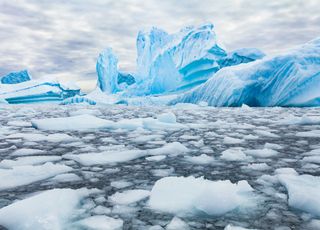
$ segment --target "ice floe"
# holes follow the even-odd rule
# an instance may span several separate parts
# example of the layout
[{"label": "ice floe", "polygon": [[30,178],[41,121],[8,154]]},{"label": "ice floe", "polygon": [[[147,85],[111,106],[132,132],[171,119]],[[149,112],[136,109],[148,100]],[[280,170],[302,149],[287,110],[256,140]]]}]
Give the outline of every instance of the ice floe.
[{"label": "ice floe", "polygon": [[30,165],[20,166],[15,166],[9,169],[0,169],[0,190],[8,189],[13,188],[19,186],[30,184],[34,182],[43,180],[57,175],[63,173],[69,172],[73,170],[71,167],[65,165],[59,164],[54,164],[50,162],[42,165],[38,165],[34,166]]},{"label": "ice floe", "polygon": [[[166,177],[157,181],[152,189],[149,202],[150,207],[161,211],[179,214],[198,214],[205,213],[209,215],[221,215],[238,208],[245,207],[251,204],[252,200],[253,190],[251,186],[245,181],[240,181],[234,184],[229,181],[212,181],[201,178],[196,178],[191,176],[189,177]],[[225,202],[221,202],[222,199]]]}]

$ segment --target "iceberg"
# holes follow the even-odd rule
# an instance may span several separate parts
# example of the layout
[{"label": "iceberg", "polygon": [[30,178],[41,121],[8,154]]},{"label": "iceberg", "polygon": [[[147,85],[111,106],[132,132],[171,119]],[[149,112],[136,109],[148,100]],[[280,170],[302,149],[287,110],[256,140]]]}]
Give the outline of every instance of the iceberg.
[{"label": "iceberg", "polygon": [[268,106],[296,106],[300,107],[309,106],[320,106],[320,37],[299,47],[288,51],[287,53],[266,58],[251,63],[228,67],[221,69],[205,83],[184,94],[171,102],[171,104],[180,103],[193,103],[206,102],[211,106],[215,106],[219,107],[226,106],[240,106],[244,104],[257,107]]},{"label": "iceberg", "polygon": [[101,52],[98,58],[96,66],[96,69],[98,77],[98,86],[101,90],[102,91],[108,93],[115,93],[119,91],[118,86],[118,69],[117,64],[118,66],[118,61],[117,57],[113,54],[113,52],[111,48],[107,48]]},{"label": "iceberg", "polygon": [[[57,103],[62,101],[67,98],[82,94],[81,93],[78,87],[71,85],[64,85],[55,81],[39,80],[30,80],[14,84],[15,83],[9,84],[0,84],[0,100],[6,100],[10,104],[32,103],[47,102],[53,102]],[[17,75],[17,79],[11,78],[12,82],[21,80]]]},{"label": "iceberg", "polygon": [[[220,69],[227,66],[250,62],[261,58],[265,55],[260,51],[256,49],[241,49],[228,53],[218,41],[213,24],[206,24],[198,27],[191,26],[183,29],[177,33],[170,34],[160,29],[153,27],[149,30],[145,31],[139,31],[137,39],[137,73],[125,76],[131,76],[124,79],[124,75],[120,73],[117,68],[117,64],[118,60],[112,52],[111,47],[105,50],[100,54],[97,63],[98,86],[104,92],[111,94],[124,91],[121,95],[128,98],[138,96],[168,94],[185,91],[205,82],[215,73]],[[124,88],[118,87],[124,80],[129,87]]]},{"label": "iceberg", "polygon": [[1,80],[1,84],[15,84],[23,82],[30,81],[32,79],[27,70],[23,70],[18,72],[13,72],[6,75],[0,78]]}]

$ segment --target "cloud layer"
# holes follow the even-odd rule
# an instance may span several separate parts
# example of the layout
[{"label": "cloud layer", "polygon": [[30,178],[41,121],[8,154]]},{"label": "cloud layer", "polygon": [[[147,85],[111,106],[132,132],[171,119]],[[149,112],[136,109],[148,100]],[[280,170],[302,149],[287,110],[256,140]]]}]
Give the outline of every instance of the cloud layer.
[{"label": "cloud layer", "polygon": [[214,23],[220,40],[224,43],[228,50],[244,47],[257,47],[268,53],[273,53],[303,43],[320,35],[320,7],[319,0],[275,0],[263,1],[241,0],[188,0],[184,1],[178,0],[121,0],[117,1],[99,0],[92,1],[88,0],[0,0],[0,76],[12,71],[28,68],[34,77],[54,76],[64,81],[76,81],[86,89],[92,88],[95,83],[95,63],[97,55],[103,48],[111,46],[119,57],[121,70],[134,71],[136,55],[135,41],[138,30],[154,26],[162,28],[170,32],[174,32],[187,25],[196,25],[208,22]]}]

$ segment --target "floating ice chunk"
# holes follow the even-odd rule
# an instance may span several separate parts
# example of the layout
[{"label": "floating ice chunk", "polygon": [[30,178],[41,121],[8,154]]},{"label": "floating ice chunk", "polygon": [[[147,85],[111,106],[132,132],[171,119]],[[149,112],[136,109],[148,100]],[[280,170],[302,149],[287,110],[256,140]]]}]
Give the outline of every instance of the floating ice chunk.
[{"label": "floating ice chunk", "polygon": [[77,139],[67,134],[61,133],[57,133],[55,134],[51,134],[47,136],[46,141],[51,142],[57,142],[55,143],[62,142],[68,142],[76,140]]},{"label": "floating ice chunk", "polygon": [[166,155],[155,155],[157,156],[146,157],[146,160],[149,161],[160,161],[165,159],[166,157]]},{"label": "floating ice chunk", "polygon": [[185,156],[185,158],[184,159],[189,162],[196,164],[204,165],[205,164],[210,164],[214,162],[215,160],[214,158],[205,154],[202,154],[198,156]]},{"label": "floating ice chunk", "polygon": [[226,230],[258,230],[256,229],[250,229],[237,226],[232,225],[228,225],[223,229]]},{"label": "floating ice chunk", "polygon": [[276,150],[284,149],[283,148],[281,145],[273,143],[266,143],[264,146],[264,148]]},{"label": "floating ice chunk", "polygon": [[257,136],[255,136],[251,134],[247,135],[246,134],[243,138],[246,140],[256,140],[260,138]]},{"label": "floating ice chunk", "polygon": [[19,230],[23,229],[27,230],[42,229],[64,229],[75,215],[77,211],[77,207],[82,199],[89,195],[89,190],[85,189],[80,189],[76,190],[70,189],[54,189],[52,190],[46,191],[36,195],[14,203],[1,209],[0,210],[0,224],[8,229]]},{"label": "floating ice chunk", "polygon": [[111,182],[110,186],[111,184],[111,186],[116,188],[119,189],[125,188],[130,186],[134,184],[132,183],[127,181],[123,181],[124,180],[120,181],[115,181]]},{"label": "floating ice chunk", "polygon": [[37,149],[22,148],[22,149],[15,150],[11,155],[14,156],[20,156],[29,155],[40,154],[44,154],[45,152],[45,151]]},{"label": "floating ice chunk", "polygon": [[14,121],[10,121],[6,124],[10,126],[23,127],[30,127],[31,125],[31,123],[26,121],[16,120]]},{"label": "floating ice chunk", "polygon": [[246,170],[250,170],[263,171],[271,169],[271,167],[265,163],[253,163],[246,166],[243,166],[242,169]]},{"label": "floating ice chunk", "polygon": [[80,130],[93,129],[97,129],[110,126],[113,122],[107,120],[101,119],[91,115],[81,115],[77,116],[70,117],[54,118],[49,118],[33,120],[31,122],[33,126],[37,129],[44,130],[58,130],[56,131],[65,130]]},{"label": "floating ice chunk", "polygon": [[301,137],[308,137],[313,138],[320,137],[320,130],[313,130],[309,131],[303,132],[298,132],[296,135],[296,136]]},{"label": "floating ice chunk", "polygon": [[53,164],[50,162],[45,164],[37,166],[17,166],[10,169],[0,169],[0,190],[2,190],[33,183],[34,182],[46,179],[55,176],[59,174],[68,172],[73,170],[72,168],[64,165],[57,164]]},{"label": "floating ice chunk", "polygon": [[[157,181],[152,189],[149,204],[151,208],[162,211],[179,214],[195,214],[204,212],[210,215],[221,215],[238,208],[249,206],[252,204],[252,200],[253,190],[247,181],[239,181],[236,185],[227,180],[225,181],[212,181],[201,178],[187,177],[166,177]],[[222,199],[225,202],[221,202]]]},{"label": "floating ice chunk", "polygon": [[287,117],[284,119],[277,122],[278,123],[282,125],[315,125],[320,124],[320,117],[318,116],[311,116],[303,115],[302,117],[298,117],[292,116]]},{"label": "floating ice chunk", "polygon": [[59,182],[68,182],[81,181],[82,179],[77,175],[73,173],[64,173],[66,174],[61,174],[56,176],[51,179],[50,180],[50,181]]},{"label": "floating ice chunk", "polygon": [[134,203],[135,203],[148,197],[149,197],[151,191],[139,189],[134,189],[136,190],[127,190],[122,192],[118,192],[112,195],[108,198],[112,203],[120,205],[128,205]]},{"label": "floating ice chunk", "polygon": [[318,156],[308,156],[303,158],[302,161],[307,162],[313,163],[320,164],[320,155]]},{"label": "floating ice chunk", "polygon": [[[44,130],[54,130],[58,131],[69,130],[77,130],[100,129],[117,129],[134,130],[140,128],[151,130],[162,130],[181,129],[186,127],[179,123],[173,123],[172,117],[170,118],[172,120],[165,120],[171,122],[164,122],[157,119],[151,118],[125,119],[115,122],[95,117],[94,115],[85,114],[71,117],[51,118],[39,119],[35,119],[31,121],[33,127],[37,129]],[[167,116],[166,119],[169,119]]]},{"label": "floating ice chunk", "polygon": [[76,138],[74,138],[69,135],[61,133],[45,135],[44,134],[32,133],[15,133],[17,134],[12,134],[7,137],[9,139],[15,139],[22,138],[28,141],[32,141],[36,142],[39,141],[58,142],[67,142],[72,141]]},{"label": "floating ice chunk", "polygon": [[148,230],[164,230],[164,228],[163,228],[159,225],[155,225],[150,227],[149,226]]},{"label": "floating ice chunk", "polygon": [[285,186],[288,192],[289,199],[288,201],[290,206],[310,213],[315,216],[320,217],[320,177],[313,176],[309,175],[300,175],[286,174],[279,174],[278,178],[281,184]]},{"label": "floating ice chunk", "polygon": [[148,154],[151,155],[165,155],[163,154],[172,155],[180,155],[188,152],[189,150],[189,149],[179,142],[174,142],[166,144],[165,145],[159,148],[153,149],[148,150]]},{"label": "floating ice chunk", "polygon": [[245,141],[240,139],[229,137],[225,137],[223,141],[224,144],[240,144],[244,142]]},{"label": "floating ice chunk", "polygon": [[158,121],[168,123],[176,123],[176,118],[175,114],[171,113],[173,112],[167,112],[169,113],[164,113],[157,116]]},{"label": "floating ice chunk", "polygon": [[73,160],[78,162],[83,165],[87,166],[105,164],[111,164],[125,162],[133,160],[142,157],[146,155],[146,151],[140,150],[125,150],[123,151],[109,151],[98,153],[74,154],[69,154],[63,155],[63,158]]},{"label": "floating ice chunk", "polygon": [[111,213],[111,209],[100,205],[99,205],[93,209],[93,213],[100,215],[105,214],[109,214]]},{"label": "floating ice chunk", "polygon": [[276,175],[277,174],[281,174],[294,175],[298,175],[298,174],[295,169],[291,168],[279,168],[275,170]]},{"label": "floating ice chunk", "polygon": [[174,168],[170,168],[168,169],[155,169],[151,171],[154,176],[159,177],[166,177],[170,175],[174,172]]},{"label": "floating ice chunk", "polygon": [[273,157],[277,155],[278,153],[277,151],[272,149],[264,148],[264,149],[248,150],[245,151],[246,154],[256,157],[263,158]]},{"label": "floating ice chunk", "polygon": [[250,156],[249,158],[240,148],[231,148],[222,152],[220,158],[224,160],[231,161],[243,161],[250,160]]},{"label": "floating ice chunk", "polygon": [[150,141],[157,140],[161,139],[160,140],[164,137],[161,135],[139,135],[139,136],[133,139],[132,140],[137,143],[144,143]]},{"label": "floating ice chunk", "polygon": [[255,130],[255,134],[256,133],[261,136],[273,138],[277,138],[280,136],[278,135],[273,133],[266,130]]},{"label": "floating ice chunk", "polygon": [[[167,115],[159,115],[160,119],[161,120],[157,119],[148,118],[142,119],[143,128],[145,129],[152,130],[173,130],[186,128],[186,126],[182,124],[176,122],[172,122],[174,121],[174,117],[169,114],[165,114]],[[173,113],[172,115],[174,115]]]},{"label": "floating ice chunk", "polygon": [[92,216],[84,219],[77,222],[77,225],[81,226],[81,227],[86,229],[105,230],[121,230],[123,227],[123,220],[119,219],[112,218],[104,215],[95,215],[97,216]]},{"label": "floating ice chunk", "polygon": [[13,160],[2,160],[0,163],[0,168],[11,168],[16,166],[31,165],[36,165],[48,162],[52,162],[61,160],[63,158],[59,156],[28,156],[26,157],[18,157],[17,159]]},{"label": "floating ice chunk", "polygon": [[35,141],[33,142],[41,141],[45,141],[46,139],[46,135],[41,134],[37,133],[17,133],[9,135],[5,138],[10,139],[24,139],[28,141]]},{"label": "floating ice chunk", "polygon": [[166,230],[188,230],[189,228],[188,224],[186,223],[181,219],[175,216],[166,227]]}]

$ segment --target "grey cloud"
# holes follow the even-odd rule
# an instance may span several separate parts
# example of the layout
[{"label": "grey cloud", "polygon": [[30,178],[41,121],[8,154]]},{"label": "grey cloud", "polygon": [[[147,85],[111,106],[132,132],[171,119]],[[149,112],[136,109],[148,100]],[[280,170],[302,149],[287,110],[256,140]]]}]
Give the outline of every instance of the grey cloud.
[{"label": "grey cloud", "polygon": [[121,0],[117,1],[105,0],[90,1],[86,0],[58,0],[54,1],[48,0],[0,0],[0,48],[1,52],[0,61],[0,75],[16,70],[27,68],[32,72],[34,76],[54,75],[63,80],[94,80],[95,74],[95,61],[100,51],[105,48],[111,46],[119,58],[119,65],[123,70],[134,71],[136,55],[135,41],[138,30],[155,26],[160,27],[170,32],[174,32],[185,26],[210,22],[215,23],[218,36],[229,50],[244,47],[257,47],[268,53],[273,53],[305,42],[319,36],[320,28],[319,4],[318,0],[275,0],[263,1],[241,0],[188,0],[184,1],[178,0]]}]

